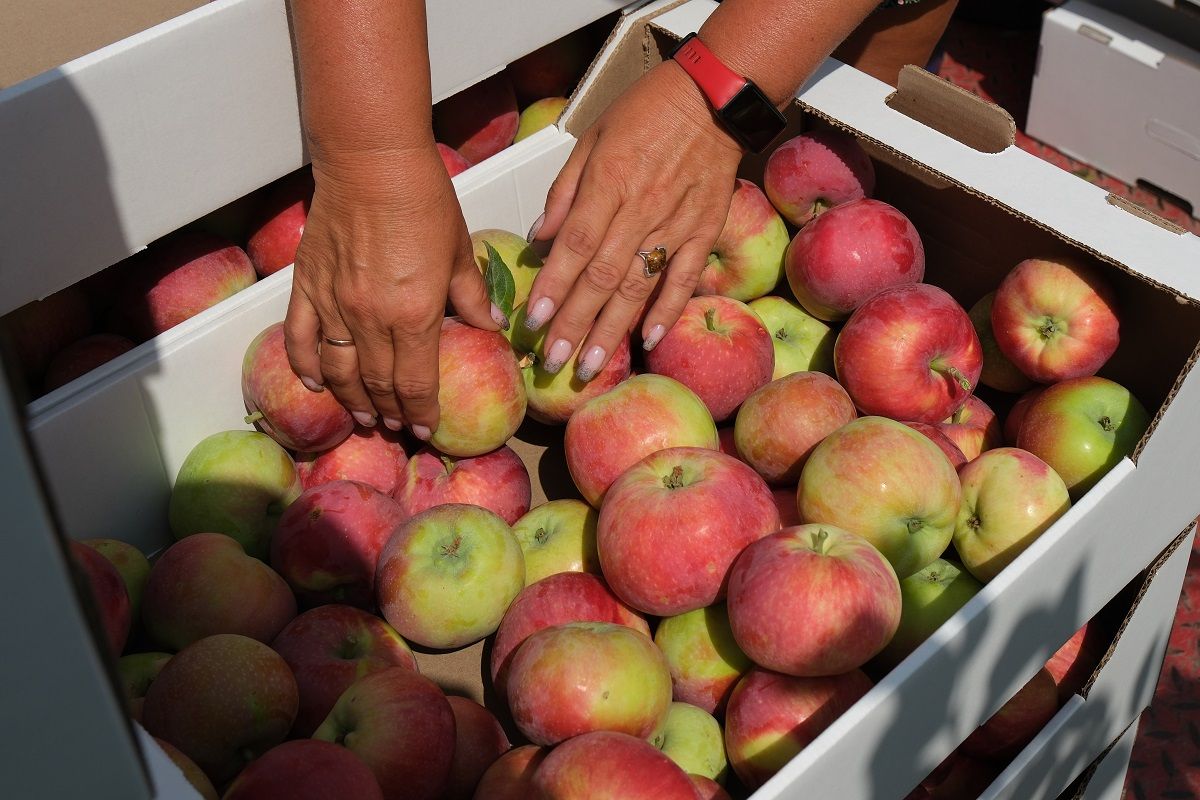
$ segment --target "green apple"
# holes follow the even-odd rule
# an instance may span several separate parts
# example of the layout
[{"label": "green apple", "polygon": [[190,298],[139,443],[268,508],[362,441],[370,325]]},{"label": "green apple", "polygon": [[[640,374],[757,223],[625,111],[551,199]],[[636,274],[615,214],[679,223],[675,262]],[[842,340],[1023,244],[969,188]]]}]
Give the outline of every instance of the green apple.
[{"label": "green apple", "polygon": [[749,180],[737,179],[723,229],[713,245],[695,291],[697,295],[721,295],[742,301],[748,301],[765,295],[774,289],[783,276],[783,262],[790,238],[783,220],[759,187]]},{"label": "green apple", "polygon": [[118,661],[118,677],[128,703],[131,717],[140,723],[145,698],[150,686],[172,656],[169,652],[147,652],[123,656]]},{"label": "green apple", "polygon": [[689,704],[680,702],[671,702],[665,724],[651,741],[687,773],[700,775],[722,783],[728,768],[721,725],[708,711]]},{"label": "green apple", "polygon": [[958,565],[943,559],[938,559],[900,582],[902,603],[899,626],[891,641],[875,658],[875,663],[889,669],[903,660],[979,591],[983,584]]},{"label": "green apple", "polygon": [[759,317],[771,335],[775,354],[774,380],[796,372],[815,371],[833,376],[835,372],[833,353],[836,334],[828,324],[812,316],[798,304],[782,297],[768,296],[751,301],[748,305]]},{"label": "green apple", "polygon": [[150,572],[150,565],[148,559],[139,549],[128,543],[114,539],[101,538],[84,540],[83,543],[97,551],[116,568],[124,583],[130,598],[132,616],[134,620],[140,619],[141,597]]},{"label": "green apple", "polygon": [[531,286],[543,264],[542,260],[522,235],[499,229],[484,229],[471,233],[471,239],[475,261],[481,272],[485,274],[489,263],[489,255],[485,246],[485,242],[493,247],[502,259],[512,275],[515,286],[514,308],[527,300]]},{"label": "green apple", "polygon": [[586,503],[575,499],[562,499],[547,502],[529,511],[515,523],[512,529],[524,555],[527,586],[553,574],[570,571],[600,574],[600,566],[596,545],[596,526],[598,512]]},{"label": "green apple", "polygon": [[186,457],[177,477],[170,499],[168,522],[176,539],[202,532],[223,533],[237,540],[249,555],[266,560],[270,538],[284,509],[300,495],[302,488],[295,464],[288,452],[267,435],[254,431],[237,430],[214,434],[202,440]]},{"label": "green apple", "polygon": [[723,707],[736,682],[754,665],[736,643],[731,630],[726,604],[722,603],[661,619],[653,639],[665,656],[671,673],[675,700],[687,702],[715,715]]},{"label": "green apple", "polygon": [[557,121],[566,105],[567,99],[563,97],[548,97],[533,102],[520,113],[517,132],[514,139],[514,143],[518,142],[551,125]]}]

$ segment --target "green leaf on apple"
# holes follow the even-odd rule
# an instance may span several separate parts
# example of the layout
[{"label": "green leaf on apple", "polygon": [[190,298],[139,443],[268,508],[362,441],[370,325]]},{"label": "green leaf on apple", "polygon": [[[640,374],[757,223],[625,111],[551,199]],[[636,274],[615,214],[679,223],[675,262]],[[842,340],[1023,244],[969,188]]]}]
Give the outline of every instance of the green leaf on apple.
[{"label": "green leaf on apple", "polygon": [[490,243],[484,242],[488,257],[488,264],[484,274],[484,278],[489,298],[508,318],[512,316],[516,293],[516,288],[512,273],[510,269],[498,252]]}]

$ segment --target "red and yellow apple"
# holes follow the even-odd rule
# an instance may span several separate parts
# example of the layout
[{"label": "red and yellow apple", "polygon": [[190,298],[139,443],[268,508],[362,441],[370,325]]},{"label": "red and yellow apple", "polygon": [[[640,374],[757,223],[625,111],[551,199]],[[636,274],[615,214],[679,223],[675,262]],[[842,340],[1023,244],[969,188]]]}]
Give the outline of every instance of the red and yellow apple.
[{"label": "red and yellow apple", "polygon": [[601,570],[596,545],[596,526],[598,515],[595,509],[581,501],[573,499],[551,500],[535,508],[517,520],[512,529],[524,555],[526,570],[526,585],[530,586],[548,576],[563,572],[583,572],[599,574]]},{"label": "red and yellow apple", "polygon": [[146,583],[151,570],[149,560],[138,548],[126,542],[115,539],[102,538],[100,539],[85,539],[82,543],[94,549],[116,568],[126,588],[130,602],[132,620],[135,622],[141,619],[141,603]]},{"label": "red and yellow apple", "polygon": [[400,481],[408,458],[398,434],[381,425],[369,428],[357,427],[352,434],[333,448],[317,454],[302,454],[297,456],[297,470],[305,490],[338,480],[348,480],[365,484],[387,495],[391,495]]},{"label": "red and yellow apple", "polygon": [[899,622],[896,632],[888,644],[875,658],[875,664],[890,669],[902,661],[939,628],[982,588],[982,583],[957,564],[940,558],[900,581],[901,609]]},{"label": "red and yellow apple", "polygon": [[145,697],[151,685],[167,662],[171,659],[172,654],[163,652],[145,652],[122,656],[117,663],[117,673],[128,707],[131,719],[141,723]]},{"label": "red and yellow apple", "polygon": [[968,397],[965,404],[946,420],[938,425],[939,430],[956,445],[967,461],[973,460],[985,451],[1002,446],[1003,442],[1003,432],[998,418],[989,406],[973,394]]},{"label": "red and yellow apple", "polygon": [[871,196],[874,190],[875,178],[873,163],[851,134],[832,128],[822,128],[794,137],[780,144],[768,158],[764,173],[764,188],[772,203],[790,223],[801,228],[827,210],[836,206]]},{"label": "red and yellow apple", "polygon": [[575,737],[553,749],[543,760],[533,777],[534,796],[546,800],[696,800],[697,793],[689,776],[665,755],[640,738],[613,731],[597,731]]},{"label": "red and yellow apple", "polygon": [[654,641],[666,658],[672,679],[674,700],[691,704],[713,714],[722,713],[729,695],[736,683],[754,665],[740,649],[731,631],[727,605],[720,603],[660,620],[655,632]]},{"label": "red and yellow apple", "polygon": [[825,323],[811,315],[798,304],[785,298],[770,295],[751,301],[748,305],[759,317],[771,335],[775,358],[772,380],[797,372],[814,371],[834,375],[833,353],[836,336],[833,330]]},{"label": "red and yellow apple", "polygon": [[437,140],[454,149],[471,164],[478,164],[512,144],[519,122],[517,103],[512,84],[506,72],[499,72],[433,105],[433,127]]},{"label": "red and yellow apple", "polygon": [[671,702],[664,727],[654,736],[653,743],[685,772],[691,775],[700,775],[716,781],[724,781],[728,766],[722,730],[719,722],[707,710],[682,702]]},{"label": "red and yellow apple", "polygon": [[788,246],[789,238],[785,223],[761,189],[753,182],[739,178],[736,182],[723,228],[712,248],[695,291],[699,295],[722,295],[742,302],[762,297],[772,291],[782,278],[784,254]]},{"label": "red and yellow apple", "polygon": [[133,349],[136,345],[133,341],[123,336],[112,334],[95,334],[73,342],[55,355],[46,370],[42,385],[46,392],[60,387],[127,352]]},{"label": "red and yellow apple", "polygon": [[311,171],[306,168],[278,180],[268,191],[256,216],[247,242],[246,251],[259,277],[265,277],[293,264],[304,230],[315,187]]},{"label": "red and yellow apple", "polygon": [[520,457],[509,447],[503,446],[496,450],[479,456],[458,458],[442,454],[429,447],[422,449],[409,460],[399,485],[392,495],[407,518],[433,507],[450,503],[471,504],[491,510],[511,525],[529,510],[531,495],[530,476]]},{"label": "red and yellow apple", "polygon": [[377,781],[368,766],[351,751],[332,743],[310,739],[299,739],[278,745],[250,763],[227,788],[222,800],[327,800],[331,798],[353,798],[357,800],[383,800],[384,796]]},{"label": "red and yellow apple", "polygon": [[991,717],[962,743],[961,750],[966,755],[992,759],[1004,759],[1011,758],[1040,732],[1058,711],[1058,691],[1054,679],[1044,667]]},{"label": "red and yellow apple", "polygon": [[530,104],[522,110],[519,116],[517,131],[514,138],[514,143],[521,141],[531,136],[537,132],[556,123],[563,111],[567,103],[567,97],[545,97]]},{"label": "red and yellow apple", "polygon": [[938,446],[947,457],[956,470],[966,463],[967,459],[960,448],[942,430],[940,426],[919,422],[904,422],[905,425],[923,434]]},{"label": "red and yellow apple", "polygon": [[997,342],[992,327],[991,315],[996,292],[990,292],[973,305],[968,314],[980,340],[983,356],[983,365],[979,380],[981,384],[1000,391],[1015,393],[1028,390],[1034,383],[1004,355]]},{"label": "red and yellow apple", "polygon": [[85,578],[90,594],[90,604],[101,624],[106,643],[113,658],[119,658],[126,644],[133,622],[130,597],[120,573],[113,564],[93,548],[76,541],[69,541],[69,548],[72,559]]},{"label": "red and yellow apple", "polygon": [[524,745],[512,749],[501,756],[486,770],[476,787],[472,800],[529,800],[533,795],[533,776],[549,749],[533,745]]},{"label": "red and yellow apple", "polygon": [[465,171],[471,167],[471,163],[454,149],[445,144],[438,142],[436,147],[446,169],[448,174],[451,178]]},{"label": "red and yellow apple", "polygon": [[457,696],[447,696],[454,716],[456,736],[453,761],[451,765],[449,785],[443,795],[445,800],[472,800],[477,785],[488,768],[510,749],[510,742],[498,720],[488,709],[472,700]]},{"label": "red and yellow apple", "polygon": [[470,237],[475,261],[481,272],[485,274],[489,264],[489,255],[486,245],[492,245],[512,275],[515,288],[513,307],[521,306],[526,302],[531,287],[543,264],[542,259],[522,235],[496,228],[488,228],[472,232]]}]

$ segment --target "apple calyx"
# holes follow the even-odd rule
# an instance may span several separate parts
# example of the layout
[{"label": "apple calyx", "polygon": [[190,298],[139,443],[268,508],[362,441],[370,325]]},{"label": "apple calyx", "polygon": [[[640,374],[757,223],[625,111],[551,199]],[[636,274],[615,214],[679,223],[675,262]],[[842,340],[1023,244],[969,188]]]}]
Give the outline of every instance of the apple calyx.
[{"label": "apple calyx", "polygon": [[1109,416],[1105,415],[1098,420],[1098,424],[1102,427],[1103,430],[1110,433],[1114,431],[1116,427]]},{"label": "apple calyx", "polygon": [[780,341],[788,341],[789,337],[788,333],[786,328],[782,327],[773,334],[774,338]]},{"label": "apple calyx", "polygon": [[925,522],[922,520],[913,518],[906,521],[905,524],[909,534],[914,535],[920,532],[925,526]]},{"label": "apple calyx", "polygon": [[829,532],[822,528],[812,534],[811,537],[812,542],[811,549],[819,555],[825,555],[829,536]]},{"label": "apple calyx", "polygon": [[982,522],[977,513],[971,516],[966,522],[966,525],[973,531],[977,531],[982,527]]},{"label": "apple calyx", "polygon": [[337,657],[343,660],[357,660],[359,653],[359,641],[353,636],[347,636],[341,643],[336,652]]},{"label": "apple calyx", "polygon": [[456,467],[456,463],[450,456],[444,455],[440,455],[440,459],[445,468],[447,476],[448,475],[452,474]]},{"label": "apple calyx", "polygon": [[675,465],[672,470],[671,473],[663,478],[663,483],[666,488],[671,489],[677,489],[684,486],[683,473],[683,469],[681,465]]},{"label": "apple calyx", "polygon": [[711,307],[704,312],[705,323],[708,331],[712,332],[716,332],[715,319],[716,307]]},{"label": "apple calyx", "polygon": [[962,371],[953,365],[946,363],[940,359],[938,359],[931,363],[931,369],[937,372],[946,374],[956,382],[962,389],[968,393],[973,392],[973,387],[971,382]]},{"label": "apple calyx", "polygon": [[1049,340],[1053,338],[1061,332],[1060,327],[1061,323],[1056,319],[1049,317],[1045,317],[1040,325],[1037,326],[1037,332],[1042,339]]},{"label": "apple calyx", "polygon": [[256,411],[252,413],[244,416],[244,422],[249,425],[252,425],[259,420],[264,419],[264,414],[260,411]]},{"label": "apple calyx", "polygon": [[441,545],[440,550],[442,555],[452,558],[459,558],[459,549],[462,543],[462,538],[461,534],[456,533],[450,543]]}]

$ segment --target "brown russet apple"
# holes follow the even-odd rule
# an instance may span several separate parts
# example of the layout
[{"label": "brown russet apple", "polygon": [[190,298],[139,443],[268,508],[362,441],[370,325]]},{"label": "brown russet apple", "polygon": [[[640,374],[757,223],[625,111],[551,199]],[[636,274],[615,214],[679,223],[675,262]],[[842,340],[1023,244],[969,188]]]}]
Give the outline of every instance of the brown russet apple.
[{"label": "brown russet apple", "polygon": [[282,743],[251,762],[228,787],[221,800],[329,800],[336,798],[359,800],[383,800],[383,795],[377,781],[368,766],[350,750],[328,742],[310,739],[301,739]]},{"label": "brown russet apple", "polygon": [[393,496],[406,516],[410,517],[435,506],[450,503],[477,505],[495,512],[511,526],[529,510],[531,498],[531,484],[528,471],[518,455],[508,445],[480,456],[460,458],[443,454],[428,446],[413,455],[408,462]]}]

